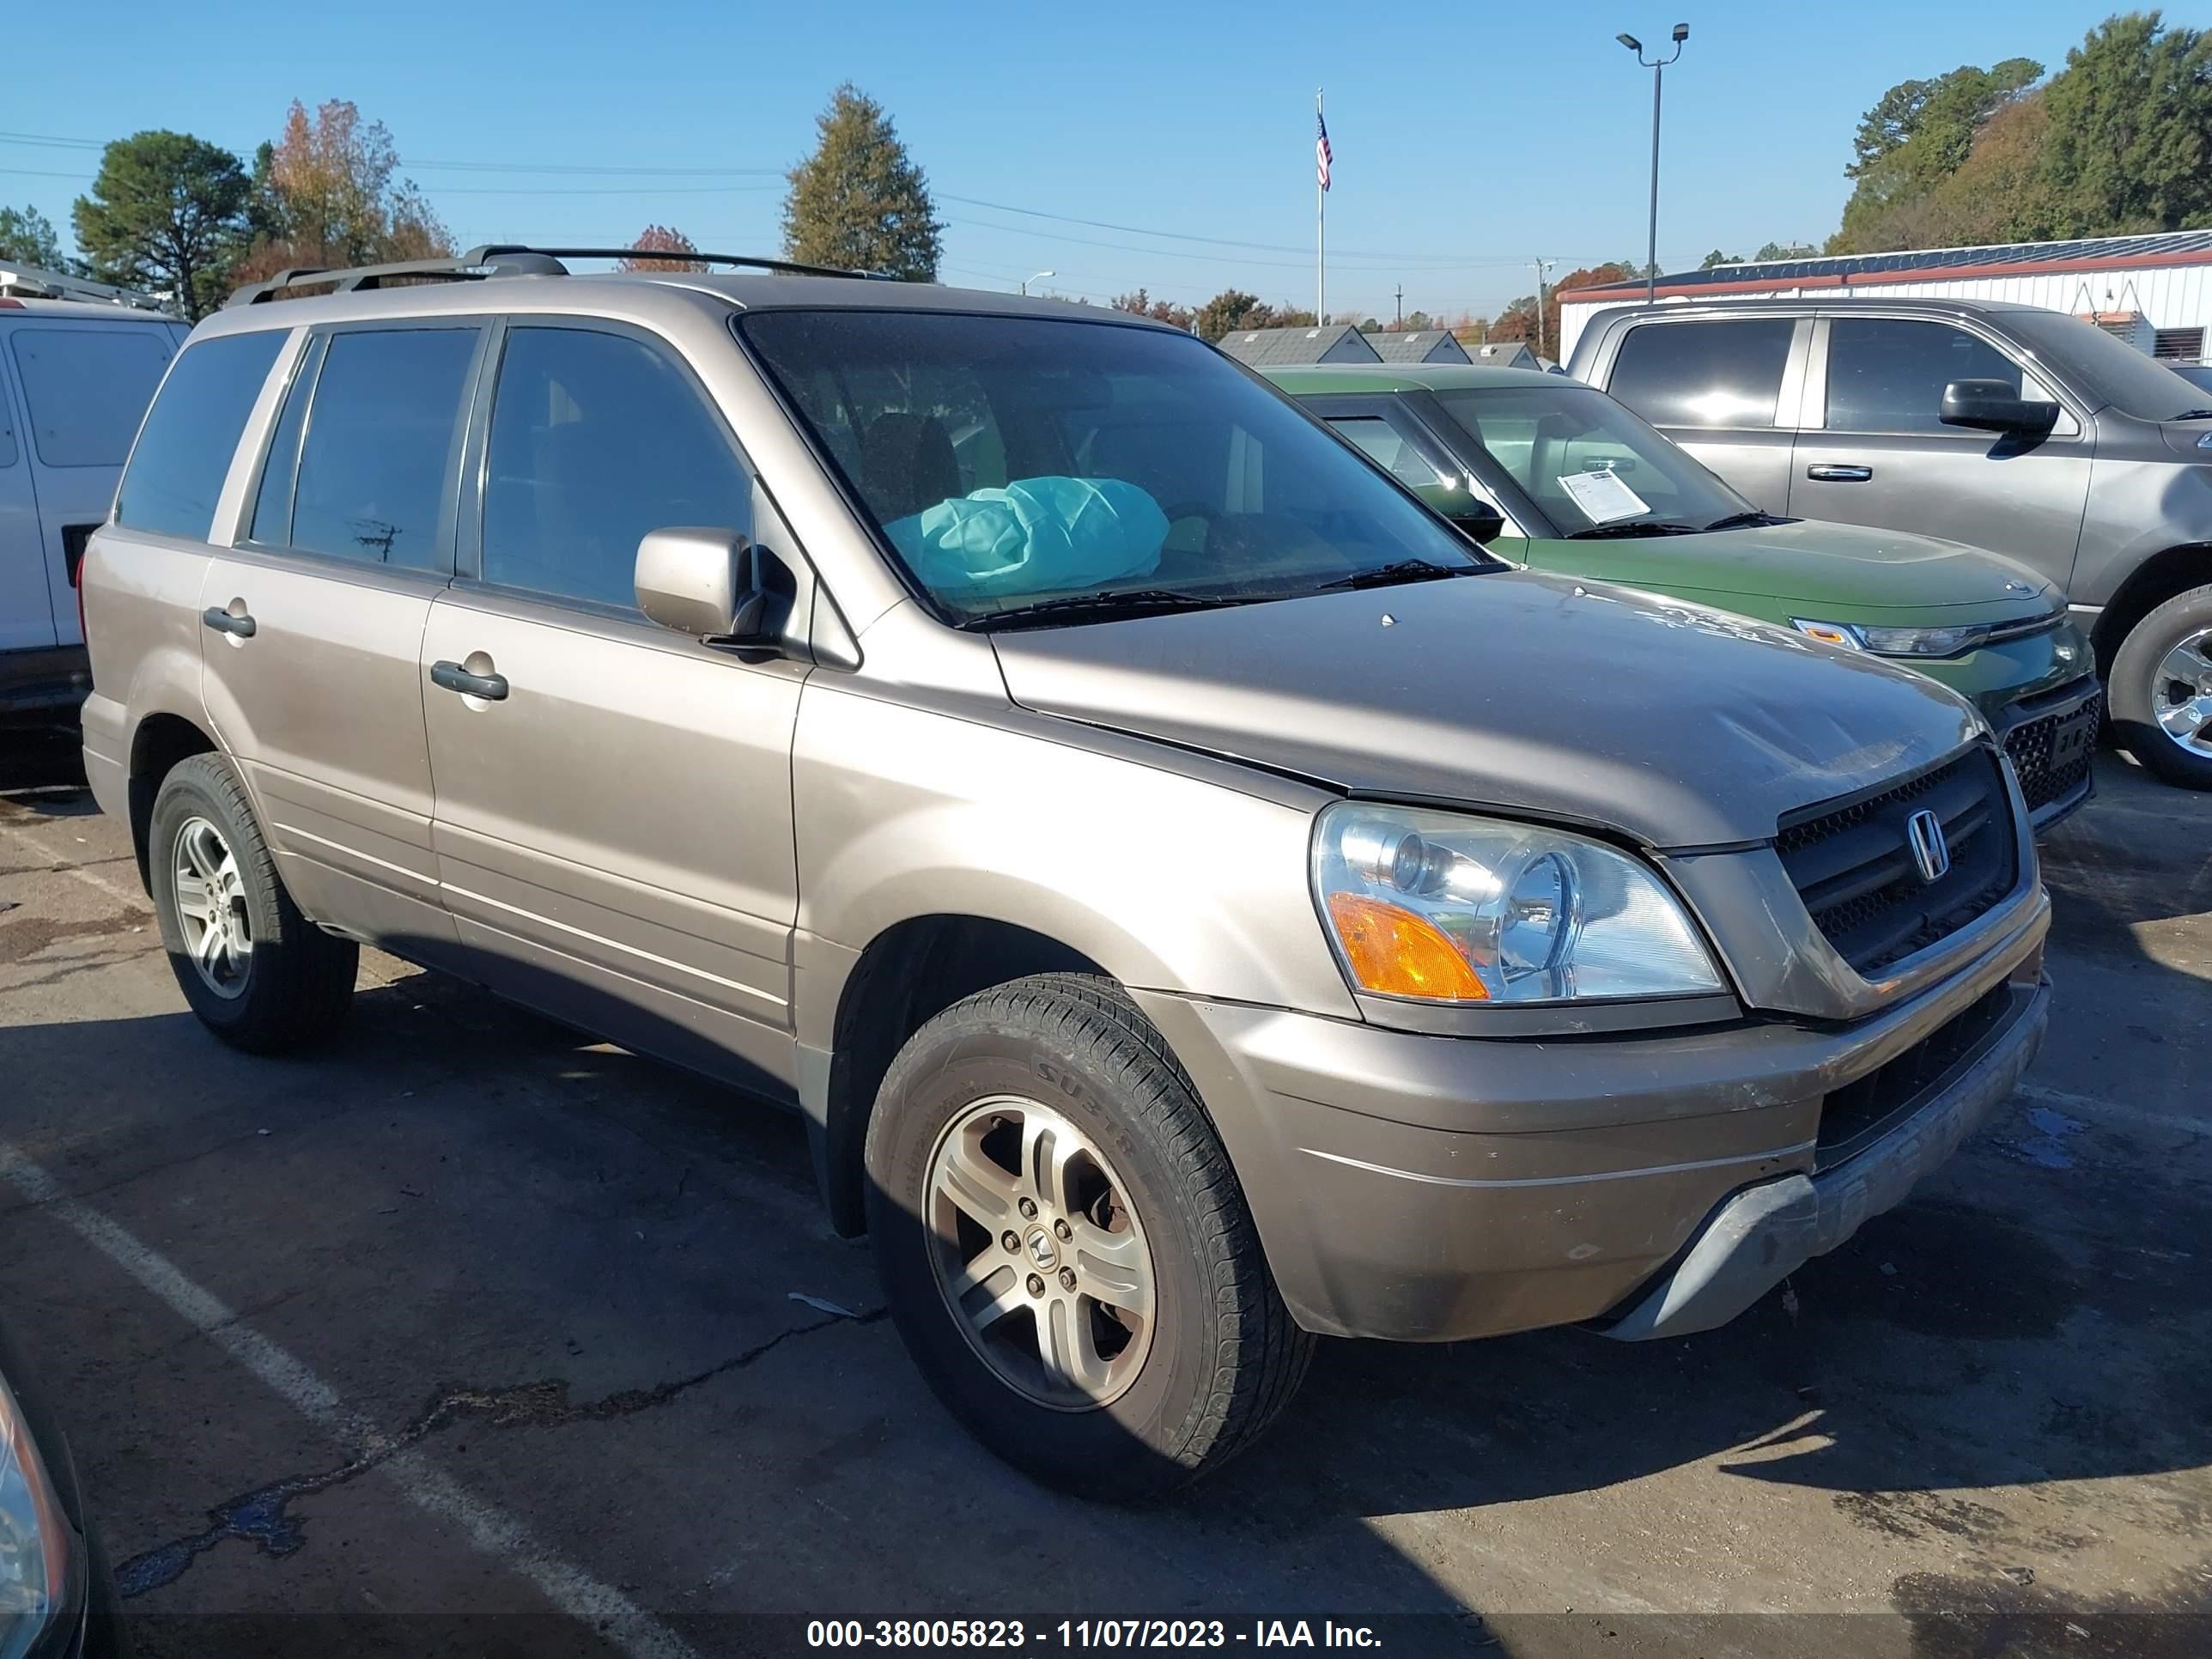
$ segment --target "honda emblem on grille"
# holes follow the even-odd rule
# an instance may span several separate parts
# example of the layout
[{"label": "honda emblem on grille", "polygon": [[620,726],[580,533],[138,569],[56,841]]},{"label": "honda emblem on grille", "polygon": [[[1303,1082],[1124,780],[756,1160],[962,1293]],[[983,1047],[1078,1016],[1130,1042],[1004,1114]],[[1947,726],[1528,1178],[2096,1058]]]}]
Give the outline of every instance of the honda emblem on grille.
[{"label": "honda emblem on grille", "polygon": [[1923,810],[1912,812],[1906,824],[1906,839],[1914,863],[1924,884],[1932,884],[1941,879],[1950,867],[1950,858],[1942,823],[1932,811]]}]

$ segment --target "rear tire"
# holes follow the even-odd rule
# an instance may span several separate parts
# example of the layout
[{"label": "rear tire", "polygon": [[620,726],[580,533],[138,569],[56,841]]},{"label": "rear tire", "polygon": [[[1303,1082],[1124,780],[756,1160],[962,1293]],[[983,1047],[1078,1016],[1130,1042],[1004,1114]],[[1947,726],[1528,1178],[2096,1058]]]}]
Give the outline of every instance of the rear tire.
[{"label": "rear tire", "polygon": [[[2147,769],[2172,785],[2196,789],[2212,789],[2212,584],[2184,592],[2154,609],[2130,630],[2114,657],[2107,691],[2111,722],[2116,740]],[[2201,720],[2195,720],[2191,709],[2204,711]]]},{"label": "rear tire", "polygon": [[1297,1390],[1315,1340],[1294,1324],[1276,1289],[1230,1161],[1188,1079],[1161,1036],[1111,980],[1054,974],[1012,981],[975,995],[928,1021],[902,1048],[880,1088],[866,1139],[868,1221],[892,1316],[920,1370],[949,1410],[993,1453],[1043,1484],[1084,1497],[1125,1499],[1157,1498],[1210,1472],[1257,1437]]},{"label": "rear tire", "polygon": [[283,885],[240,781],[227,758],[210,752],[182,760],[163,779],[151,813],[147,851],[150,891],[164,945],[182,991],[196,1015],[220,1038],[245,1051],[270,1054],[294,1051],[325,1040],[337,1030],[350,1008],[358,963],[358,945],[322,932],[301,914]]}]

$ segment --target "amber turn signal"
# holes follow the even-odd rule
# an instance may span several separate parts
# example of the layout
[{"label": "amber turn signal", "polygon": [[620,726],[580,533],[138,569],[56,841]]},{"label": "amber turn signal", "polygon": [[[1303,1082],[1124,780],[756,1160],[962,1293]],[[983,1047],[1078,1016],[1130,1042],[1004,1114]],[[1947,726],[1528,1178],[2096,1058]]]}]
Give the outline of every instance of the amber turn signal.
[{"label": "amber turn signal", "polygon": [[1484,1000],[1490,994],[1470,963],[1442,931],[1414,912],[1382,900],[1338,891],[1327,896],[1328,909],[1353,975],[1361,989],[1376,994],[1448,1000]]}]

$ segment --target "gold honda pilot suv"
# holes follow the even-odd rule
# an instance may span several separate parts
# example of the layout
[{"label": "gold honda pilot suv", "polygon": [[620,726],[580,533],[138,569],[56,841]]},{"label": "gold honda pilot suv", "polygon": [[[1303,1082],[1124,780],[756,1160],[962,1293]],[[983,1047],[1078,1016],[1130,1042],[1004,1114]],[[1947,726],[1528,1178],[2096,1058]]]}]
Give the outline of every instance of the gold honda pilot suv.
[{"label": "gold honda pilot suv", "polygon": [[1978,714],[1941,686],[1794,633],[1495,562],[1325,427],[1197,339],[1115,312],[707,256],[738,274],[570,274],[610,250],[478,249],[454,262],[279,277],[200,324],[167,373],[84,568],[94,690],[83,713],[86,764],[102,808],[128,822],[183,995],[217,1036],[257,1052],[311,1044],[344,1017],[365,943],[801,1112],[835,1224],[871,1233],[898,1329],[945,1405],[995,1452],[1043,1480],[1091,1494],[1160,1492],[1253,1439],[1295,1390],[1317,1334],[1437,1342],[1577,1322],[1623,1339],[1682,1335],[1723,1322],[1905,1194],[2008,1097],[2045,1030],[2047,904],[2018,782]]}]

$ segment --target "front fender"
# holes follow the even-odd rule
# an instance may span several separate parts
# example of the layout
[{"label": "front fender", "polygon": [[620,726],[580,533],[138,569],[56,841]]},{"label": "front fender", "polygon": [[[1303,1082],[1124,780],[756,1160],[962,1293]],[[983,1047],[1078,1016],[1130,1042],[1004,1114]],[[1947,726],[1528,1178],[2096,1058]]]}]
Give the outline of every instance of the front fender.
[{"label": "front fender", "polygon": [[[846,962],[898,922],[931,915],[965,915],[1024,927],[1082,953],[1127,987],[1359,1018],[1310,899],[1308,863],[1313,814],[1331,795],[1273,777],[1248,793],[1237,769],[1017,710],[1006,723],[974,720],[826,687],[818,680],[807,687],[795,739],[793,787],[802,933],[830,945],[822,960]],[[802,974],[799,1042],[826,1045],[842,974]]]}]

